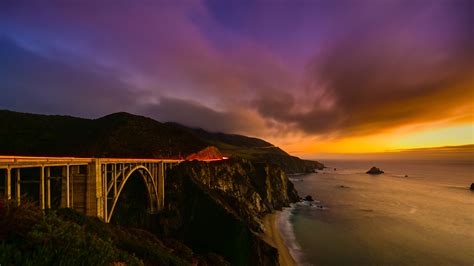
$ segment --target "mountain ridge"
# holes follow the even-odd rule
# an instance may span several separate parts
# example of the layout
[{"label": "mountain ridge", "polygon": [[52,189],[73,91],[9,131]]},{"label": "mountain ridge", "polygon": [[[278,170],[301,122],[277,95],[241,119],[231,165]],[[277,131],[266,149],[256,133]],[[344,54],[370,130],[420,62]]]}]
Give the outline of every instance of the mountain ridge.
[{"label": "mountain ridge", "polygon": [[0,155],[50,156],[107,157],[169,158],[182,158],[198,152],[210,146],[215,146],[225,157],[235,157],[278,165],[288,173],[312,172],[316,169],[321,169],[323,165],[314,161],[306,161],[290,155],[278,147],[262,139],[235,134],[215,133],[199,129],[190,128],[173,122],[163,123],[147,117],[123,112],[114,113],[95,119],[79,118],[71,116],[57,115],[46,115],[0,110],[0,124],[4,125],[0,130]]}]

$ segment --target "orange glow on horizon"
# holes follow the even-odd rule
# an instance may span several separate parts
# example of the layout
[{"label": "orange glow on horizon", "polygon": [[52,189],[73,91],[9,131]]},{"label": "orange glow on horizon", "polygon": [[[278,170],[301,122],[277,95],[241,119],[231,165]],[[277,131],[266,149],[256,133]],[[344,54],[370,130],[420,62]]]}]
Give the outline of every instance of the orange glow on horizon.
[{"label": "orange glow on horizon", "polygon": [[320,154],[328,153],[333,154],[349,154],[370,153],[391,152],[410,149],[434,147],[453,146],[474,144],[474,122],[455,125],[447,125],[443,127],[429,127],[422,129],[415,127],[415,130],[411,127],[400,128],[391,132],[357,137],[350,137],[326,140],[322,139],[308,139],[302,138],[294,142],[288,141],[279,146],[283,149],[293,155],[304,157]]}]

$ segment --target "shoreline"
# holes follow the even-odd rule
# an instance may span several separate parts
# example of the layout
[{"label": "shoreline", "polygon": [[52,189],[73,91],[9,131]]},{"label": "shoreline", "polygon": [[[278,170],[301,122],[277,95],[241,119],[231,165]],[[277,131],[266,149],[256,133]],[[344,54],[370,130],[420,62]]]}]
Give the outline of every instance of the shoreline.
[{"label": "shoreline", "polygon": [[279,227],[278,223],[278,219],[281,213],[280,211],[276,211],[272,213],[265,215],[262,220],[264,231],[260,236],[266,242],[274,247],[278,250],[279,258],[279,262],[281,266],[297,266],[296,262],[293,257],[292,257],[288,248],[286,245]]}]

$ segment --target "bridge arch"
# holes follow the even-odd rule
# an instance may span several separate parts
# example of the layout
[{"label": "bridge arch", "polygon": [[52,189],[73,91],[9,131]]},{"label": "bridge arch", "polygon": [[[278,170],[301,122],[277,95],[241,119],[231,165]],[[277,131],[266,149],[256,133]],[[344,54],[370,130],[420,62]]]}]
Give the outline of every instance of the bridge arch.
[{"label": "bridge arch", "polygon": [[147,190],[148,199],[149,203],[149,210],[152,214],[157,211],[159,207],[159,197],[157,185],[157,181],[152,174],[148,168],[143,165],[138,165],[125,172],[122,172],[123,177],[118,188],[117,193],[115,193],[112,200],[112,204],[110,208],[107,212],[106,222],[109,223],[114,213],[115,208],[120,198],[121,193],[130,177],[135,173],[138,172],[140,176],[141,176]]}]

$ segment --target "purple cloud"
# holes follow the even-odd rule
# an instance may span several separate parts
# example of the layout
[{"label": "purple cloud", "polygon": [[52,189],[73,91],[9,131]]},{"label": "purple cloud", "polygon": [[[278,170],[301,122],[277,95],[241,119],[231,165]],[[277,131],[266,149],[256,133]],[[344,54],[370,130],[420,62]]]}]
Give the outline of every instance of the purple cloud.
[{"label": "purple cloud", "polygon": [[2,97],[0,107],[23,111],[70,114],[93,117],[120,110],[145,114],[164,121],[174,121],[211,130],[247,133],[260,136],[275,135],[287,130],[313,135],[327,134],[342,135],[366,134],[382,128],[388,129],[409,123],[444,119],[466,103],[470,92],[465,84],[471,81],[472,61],[472,17],[469,0],[431,2],[421,1],[357,1],[275,2],[259,1],[225,5],[217,1],[146,2],[139,4],[127,1],[115,3],[96,1],[64,2],[1,2],[0,7],[0,52],[4,63],[0,68]]}]

